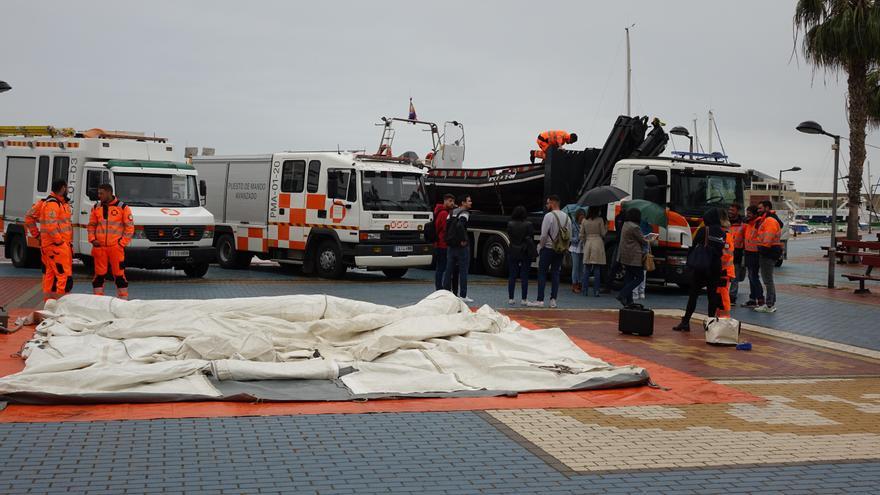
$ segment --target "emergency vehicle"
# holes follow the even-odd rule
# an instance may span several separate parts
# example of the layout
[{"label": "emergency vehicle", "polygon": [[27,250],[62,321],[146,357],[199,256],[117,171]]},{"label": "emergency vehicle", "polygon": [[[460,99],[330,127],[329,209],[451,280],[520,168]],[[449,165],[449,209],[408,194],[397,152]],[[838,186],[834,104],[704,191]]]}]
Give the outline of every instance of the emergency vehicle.
[{"label": "emergency vehicle", "polygon": [[175,160],[175,147],[162,138],[133,133],[107,132],[100,129],[81,131],[43,126],[0,126],[0,240],[4,245],[4,254],[17,267],[40,266],[39,243],[26,232],[24,221],[26,213],[34,202],[49,195],[52,181],[59,178],[67,179],[74,231],[74,255],[87,263],[91,261],[87,229],[90,211],[97,200],[97,187],[103,183],[111,183],[117,197],[131,207],[135,225],[134,239],[125,250],[125,266],[153,269],[170,268],[183,270],[190,277],[202,277],[215,257],[213,216],[203,207],[204,183],[199,184],[196,170],[192,165]]},{"label": "emergency vehicle", "polygon": [[416,166],[410,158],[393,157],[388,154],[368,155],[345,151],[303,152],[291,151],[260,155],[234,156],[193,156],[191,161],[211,192],[207,197],[207,207],[215,215],[218,262],[223,268],[243,268],[249,266],[254,256],[284,264],[302,265],[304,272],[327,278],[341,278],[349,267],[381,271],[389,278],[401,278],[409,268],[431,265],[432,245],[425,241],[423,226],[432,220],[424,183],[425,169]]},{"label": "emergency vehicle", "polygon": [[[437,203],[445,193],[472,196],[473,208],[468,223],[474,265],[481,266],[486,273],[495,276],[506,276],[508,264],[506,257],[508,250],[507,222],[514,207],[522,205],[530,212],[529,219],[539,234],[545,200],[549,194],[558,194],[563,205],[578,204],[583,193],[599,186],[614,186],[628,193],[627,198],[603,206],[608,223],[606,246],[609,274],[617,245],[617,234],[614,219],[626,199],[646,199],[666,207],[668,225],[654,227],[659,236],[652,248],[656,269],[648,274],[649,283],[687,285],[688,279],[685,265],[693,234],[702,221],[702,215],[708,207],[725,207],[735,202],[743,205],[743,190],[751,180],[751,170],[729,162],[725,155],[676,152],[670,157],[658,156],[664,151],[668,137],[659,125],[649,131],[648,118],[620,116],[615,124],[603,148],[579,150],[551,148],[543,162],[535,164],[519,164],[477,169],[434,168],[430,171],[427,186],[430,197]],[[612,274],[618,282],[623,278],[622,269]],[[567,255],[564,264],[569,268],[571,261]]]}]

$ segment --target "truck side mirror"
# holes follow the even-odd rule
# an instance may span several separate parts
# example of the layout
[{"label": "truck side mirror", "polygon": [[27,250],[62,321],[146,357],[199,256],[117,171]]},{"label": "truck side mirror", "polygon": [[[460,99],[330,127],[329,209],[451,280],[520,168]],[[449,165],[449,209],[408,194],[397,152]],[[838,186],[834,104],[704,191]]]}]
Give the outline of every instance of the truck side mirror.
[{"label": "truck side mirror", "polygon": [[200,202],[201,206],[205,206],[206,202],[207,190],[207,185],[205,180],[201,179],[199,182],[199,188]]},{"label": "truck side mirror", "polygon": [[748,170],[748,171],[745,175],[743,181],[743,185],[745,189],[750,189],[754,175],[754,171],[752,170]]}]

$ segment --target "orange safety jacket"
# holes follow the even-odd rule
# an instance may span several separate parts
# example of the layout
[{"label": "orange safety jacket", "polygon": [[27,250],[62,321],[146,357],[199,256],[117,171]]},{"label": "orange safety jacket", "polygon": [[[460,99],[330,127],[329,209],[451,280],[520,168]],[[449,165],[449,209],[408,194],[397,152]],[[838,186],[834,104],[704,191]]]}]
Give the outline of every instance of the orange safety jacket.
[{"label": "orange safety jacket", "polygon": [[725,276],[729,278],[733,278],[736,276],[734,262],[734,234],[731,232],[726,232],[725,237],[725,245],[722,253],[721,260],[722,276]]},{"label": "orange safety jacket", "polygon": [[746,252],[754,253],[758,253],[758,239],[757,235],[758,231],[758,226],[761,218],[757,217],[752,220],[744,223],[743,232],[743,236],[744,248]]},{"label": "orange safety jacket", "polygon": [[771,216],[774,212],[771,212],[762,216],[760,224],[758,228],[757,237],[758,246],[761,247],[770,248],[782,245],[781,238],[781,227],[779,223],[775,218]]},{"label": "orange safety jacket", "polygon": [[33,213],[39,226],[40,247],[45,248],[54,245],[72,244],[73,232],[71,221],[72,215],[70,205],[65,198],[52,193],[32,207]]},{"label": "orange safety jacket", "polygon": [[134,233],[133,215],[129,206],[115,198],[106,203],[100,202],[96,203],[91,212],[88,227],[88,238],[89,242],[100,247],[110,247],[118,245],[124,247],[129,244]]},{"label": "orange safety jacket", "polygon": [[546,152],[547,149],[551,146],[560,147],[571,142],[571,135],[567,132],[560,130],[550,130],[540,133],[537,139],[537,143],[541,150]]},{"label": "orange safety jacket", "polygon": [[739,221],[731,224],[731,228],[730,230],[733,236],[733,245],[734,249],[744,249],[745,239],[744,240],[745,226],[745,222]]}]

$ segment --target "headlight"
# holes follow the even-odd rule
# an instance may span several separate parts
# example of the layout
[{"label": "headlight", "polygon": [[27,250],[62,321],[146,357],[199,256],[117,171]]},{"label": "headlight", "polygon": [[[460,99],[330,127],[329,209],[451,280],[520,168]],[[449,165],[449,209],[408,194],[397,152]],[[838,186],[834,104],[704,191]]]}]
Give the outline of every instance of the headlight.
[{"label": "headlight", "polygon": [[359,236],[360,241],[361,240],[381,240],[382,238],[382,234],[377,232],[361,232]]},{"label": "headlight", "polygon": [[144,229],[136,229],[133,235],[133,239],[146,239],[146,234]]},{"label": "headlight", "polygon": [[204,233],[203,234],[203,239],[210,239],[214,237],[214,230],[212,229],[205,229]]}]

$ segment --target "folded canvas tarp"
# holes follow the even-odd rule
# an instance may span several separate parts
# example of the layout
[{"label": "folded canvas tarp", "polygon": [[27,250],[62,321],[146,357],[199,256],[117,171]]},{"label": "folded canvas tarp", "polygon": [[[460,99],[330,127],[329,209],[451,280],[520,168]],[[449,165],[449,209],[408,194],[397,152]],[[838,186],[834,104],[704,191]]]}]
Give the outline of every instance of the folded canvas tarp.
[{"label": "folded canvas tarp", "polygon": [[24,347],[25,370],[0,379],[0,400],[35,403],[203,400],[334,400],[402,396],[466,396],[602,388],[645,384],[649,377],[644,369],[633,366],[614,366],[586,354],[559,329],[528,330],[485,305],[474,313],[450,292],[437,291],[414,305],[398,308],[322,295],[304,295],[234,299],[126,301],[102,296],[72,294],[47,304],[33,339]]}]

